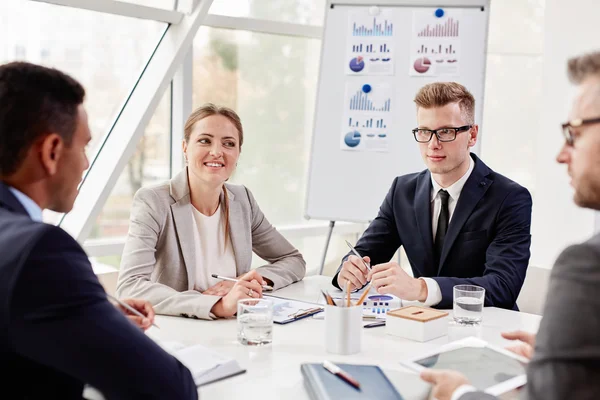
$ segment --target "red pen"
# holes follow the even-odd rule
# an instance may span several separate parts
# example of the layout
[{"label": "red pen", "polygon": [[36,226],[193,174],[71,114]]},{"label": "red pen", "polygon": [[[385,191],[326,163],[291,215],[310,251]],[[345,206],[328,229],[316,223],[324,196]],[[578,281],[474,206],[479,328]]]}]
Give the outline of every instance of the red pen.
[{"label": "red pen", "polygon": [[348,373],[344,371],[336,365],[329,361],[325,360],[323,363],[323,367],[331,373],[337,376],[358,390],[360,390],[360,383]]}]

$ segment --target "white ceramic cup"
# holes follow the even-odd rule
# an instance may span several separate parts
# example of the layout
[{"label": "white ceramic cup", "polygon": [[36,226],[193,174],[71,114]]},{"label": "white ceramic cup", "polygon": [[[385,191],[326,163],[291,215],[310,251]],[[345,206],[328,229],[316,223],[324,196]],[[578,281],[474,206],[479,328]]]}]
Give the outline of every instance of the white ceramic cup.
[{"label": "white ceramic cup", "polygon": [[342,307],[327,305],[325,307],[325,347],[327,352],[342,355],[347,355],[361,352],[363,323],[362,314],[362,306]]}]

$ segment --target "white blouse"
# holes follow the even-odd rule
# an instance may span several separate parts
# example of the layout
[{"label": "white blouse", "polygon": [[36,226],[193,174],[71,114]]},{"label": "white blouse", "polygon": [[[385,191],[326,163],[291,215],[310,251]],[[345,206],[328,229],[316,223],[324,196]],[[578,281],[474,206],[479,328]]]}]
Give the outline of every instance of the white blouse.
[{"label": "white blouse", "polygon": [[235,278],[237,270],[233,248],[229,237],[225,243],[225,230],[223,222],[224,214],[220,204],[215,213],[211,216],[207,216],[201,213],[192,206],[195,227],[194,234],[196,269],[196,277],[194,289],[202,292],[221,281],[216,279],[210,275],[216,274],[228,277]]}]

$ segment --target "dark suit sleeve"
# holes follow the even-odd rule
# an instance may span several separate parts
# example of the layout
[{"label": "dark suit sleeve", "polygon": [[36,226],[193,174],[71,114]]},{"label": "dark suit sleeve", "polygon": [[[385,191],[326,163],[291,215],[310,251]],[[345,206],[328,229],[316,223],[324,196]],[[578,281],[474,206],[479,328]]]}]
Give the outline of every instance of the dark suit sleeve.
[{"label": "dark suit sleeve", "polygon": [[567,248],[558,258],[553,269],[541,324],[537,336],[534,356],[528,367],[528,383],[526,387],[529,400],[552,400],[567,399],[588,400],[600,398],[600,340],[600,297],[598,293],[600,286],[600,246],[585,243]]},{"label": "dark suit sleeve", "polygon": [[[369,256],[371,260],[371,265],[376,265],[382,263],[388,262],[401,245],[401,241],[396,224],[393,211],[394,198],[397,185],[398,178],[395,179],[379,210],[377,217],[372,221],[355,246],[356,251],[363,256]],[[344,261],[353,253],[349,252],[342,260],[340,265],[332,281],[333,285],[338,288],[337,277]]]},{"label": "dark suit sleeve", "polygon": [[530,255],[530,249],[531,237],[530,233],[532,202],[528,189],[520,188],[508,194],[498,212],[495,235],[487,249],[483,276],[471,278],[439,277],[432,278],[439,284],[442,295],[442,301],[435,307],[444,308],[452,308],[453,298],[453,286],[460,284],[473,284],[486,288],[485,306],[492,306],[509,309],[514,307],[525,277]]},{"label": "dark suit sleeve", "polygon": [[108,302],[104,291],[93,272],[87,256],[75,241],[61,229],[49,225],[35,245],[16,282],[10,307],[11,312],[9,337],[13,348],[16,353],[74,377],[97,388],[108,399],[197,399],[197,389],[189,371],[173,357],[164,351]]}]

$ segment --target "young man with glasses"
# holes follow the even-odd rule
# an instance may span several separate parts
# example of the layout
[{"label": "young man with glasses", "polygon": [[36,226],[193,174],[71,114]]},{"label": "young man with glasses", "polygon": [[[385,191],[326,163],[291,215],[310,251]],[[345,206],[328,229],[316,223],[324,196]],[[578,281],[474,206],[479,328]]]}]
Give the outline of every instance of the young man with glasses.
[{"label": "young man with glasses", "polygon": [[[440,82],[426,85],[415,96],[418,126],[412,132],[428,169],[421,172],[397,177],[381,206],[378,215],[357,243],[356,249],[372,267],[370,271],[358,257],[348,254],[343,260],[338,273],[333,279],[334,285],[344,289],[349,281],[351,289],[361,288],[370,280],[379,293],[393,294],[404,300],[418,300],[426,305],[452,309],[454,285],[471,284],[486,288],[485,305],[516,310],[516,301],[524,280],[530,255],[531,196],[525,188],[488,168],[479,158],[469,151],[477,142],[478,128],[474,120],[474,97],[464,86],[453,82]],[[389,261],[400,246],[404,247],[412,268],[414,278],[408,275],[397,263]]]},{"label": "young man with glasses", "polygon": [[[508,349],[531,360],[527,368],[527,384],[520,396],[529,400],[596,399],[600,398],[600,340],[600,305],[597,294],[600,283],[600,233],[585,242],[568,247],[558,257],[553,268],[542,320],[537,335],[524,332],[505,334],[505,338],[518,339],[524,342]],[[581,207],[600,210],[600,51],[571,59],[568,64],[568,71],[571,81],[579,86],[578,96],[573,104],[570,121],[562,125],[565,142],[557,157],[557,162],[567,165],[574,193],[574,202]],[[486,400],[495,398],[468,385],[468,379],[458,372],[426,370],[421,377],[434,385],[432,396],[439,400]]]}]

